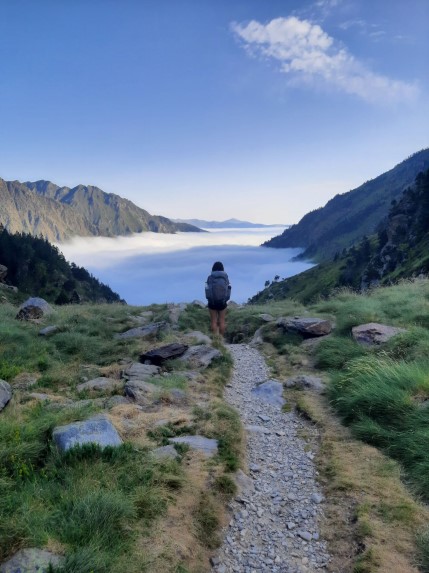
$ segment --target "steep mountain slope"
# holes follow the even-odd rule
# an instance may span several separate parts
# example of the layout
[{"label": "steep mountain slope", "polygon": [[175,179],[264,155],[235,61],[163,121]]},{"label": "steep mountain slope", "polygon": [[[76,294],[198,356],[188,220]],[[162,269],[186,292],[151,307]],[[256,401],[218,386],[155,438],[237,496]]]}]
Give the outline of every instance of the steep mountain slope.
[{"label": "steep mountain slope", "polygon": [[346,286],[358,290],[381,284],[386,285],[403,278],[410,278],[429,274],[429,170],[418,174],[413,185],[406,189],[399,201],[393,201],[387,217],[380,223],[377,234],[364,238],[358,243],[338,254],[330,261],[325,261],[309,270],[280,282],[275,282],[252,298],[250,302],[254,303],[291,298],[306,303],[331,294],[334,289]]},{"label": "steep mountain slope", "polygon": [[378,224],[387,214],[392,200],[398,199],[406,187],[412,183],[418,173],[429,168],[429,148],[416,153],[389,171],[349,192],[336,196],[323,207],[309,213],[303,217],[299,223],[285,230],[282,234],[266,242],[264,246],[276,248],[301,247],[305,249],[302,258],[313,258],[320,261],[328,259],[337,252],[349,247],[361,239],[365,235],[374,233]]},{"label": "steep mountain slope", "polygon": [[182,223],[174,223],[167,218],[160,216],[153,216],[130,201],[114,194],[109,194],[96,187],[80,185],[73,188],[60,187],[49,181],[42,181],[21,183],[17,181],[10,182],[0,179],[0,220],[10,232],[26,232],[36,235],[41,234],[51,241],[61,241],[74,236],[114,236],[146,231],[165,233],[174,233],[178,231],[188,231],[199,232],[198,228]]}]

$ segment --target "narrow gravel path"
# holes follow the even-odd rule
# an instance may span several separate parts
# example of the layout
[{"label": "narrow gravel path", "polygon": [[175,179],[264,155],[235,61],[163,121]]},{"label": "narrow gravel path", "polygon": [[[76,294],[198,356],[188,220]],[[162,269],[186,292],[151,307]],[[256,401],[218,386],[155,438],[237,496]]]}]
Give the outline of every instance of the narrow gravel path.
[{"label": "narrow gravel path", "polygon": [[319,523],[322,516],[322,496],[316,482],[317,471],[312,460],[313,454],[307,450],[305,441],[296,436],[298,431],[308,429],[308,424],[293,412],[282,412],[281,408],[264,402],[252,395],[251,389],[270,378],[263,356],[256,350],[247,345],[230,345],[228,348],[234,360],[234,370],[232,380],[225,392],[226,401],[238,410],[247,433],[247,457],[249,478],[241,493],[230,504],[232,515],[230,522],[224,533],[224,543],[212,561],[214,571],[218,573],[243,572],[302,573],[324,570],[329,560],[326,543],[319,538]]}]

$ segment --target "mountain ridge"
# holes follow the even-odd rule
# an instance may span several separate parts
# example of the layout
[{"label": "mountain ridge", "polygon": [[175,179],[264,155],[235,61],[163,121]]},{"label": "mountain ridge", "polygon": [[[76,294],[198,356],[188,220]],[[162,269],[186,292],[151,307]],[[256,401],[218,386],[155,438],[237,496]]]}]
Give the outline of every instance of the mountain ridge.
[{"label": "mountain ridge", "polygon": [[74,236],[116,236],[149,231],[161,233],[191,232],[200,232],[199,228],[183,223],[175,223],[166,217],[152,215],[129,200],[112,193],[106,193],[96,186],[78,185],[72,188],[65,186],[61,187],[48,180],[41,180],[33,182],[6,181],[0,178],[0,222],[11,232],[21,232],[43,236],[52,242],[61,242]]},{"label": "mountain ridge", "polygon": [[173,221],[177,222],[190,224],[201,228],[254,228],[261,227],[265,228],[274,227],[286,227],[289,225],[279,224],[262,224],[245,221],[234,218],[231,218],[224,221],[217,221],[213,220],[211,221],[200,219],[193,218],[195,219],[176,219]]}]

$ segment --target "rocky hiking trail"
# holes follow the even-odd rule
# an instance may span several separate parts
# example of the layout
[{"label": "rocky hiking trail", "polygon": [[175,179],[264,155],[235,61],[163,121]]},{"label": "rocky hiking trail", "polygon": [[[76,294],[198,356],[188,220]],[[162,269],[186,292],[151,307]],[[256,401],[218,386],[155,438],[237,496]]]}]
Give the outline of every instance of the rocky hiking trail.
[{"label": "rocky hiking trail", "polygon": [[227,346],[234,360],[233,376],[225,391],[225,400],[238,411],[247,434],[247,457],[248,476],[241,474],[241,491],[230,504],[231,519],[224,532],[224,542],[217,554],[211,560],[213,570],[219,573],[237,572],[248,573],[267,571],[275,573],[302,573],[324,570],[330,559],[326,542],[320,538],[319,529],[323,514],[322,505],[323,497],[317,483],[317,471],[307,444],[298,434],[308,428],[309,423],[292,411],[282,411],[282,384],[272,381],[267,384],[269,373],[264,359],[257,349],[245,344],[237,344]]}]

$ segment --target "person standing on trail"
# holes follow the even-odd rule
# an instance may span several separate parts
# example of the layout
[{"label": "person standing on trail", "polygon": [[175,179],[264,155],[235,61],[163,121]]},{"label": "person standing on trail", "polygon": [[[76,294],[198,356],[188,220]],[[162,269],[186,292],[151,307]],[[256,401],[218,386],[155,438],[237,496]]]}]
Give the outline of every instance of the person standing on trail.
[{"label": "person standing on trail", "polygon": [[224,335],[225,329],[225,321],[227,302],[230,298],[231,291],[231,287],[227,273],[224,270],[224,266],[220,261],[214,263],[211,274],[208,276],[205,288],[205,294],[208,301],[208,306],[210,314],[211,325],[211,329],[214,335]]}]

